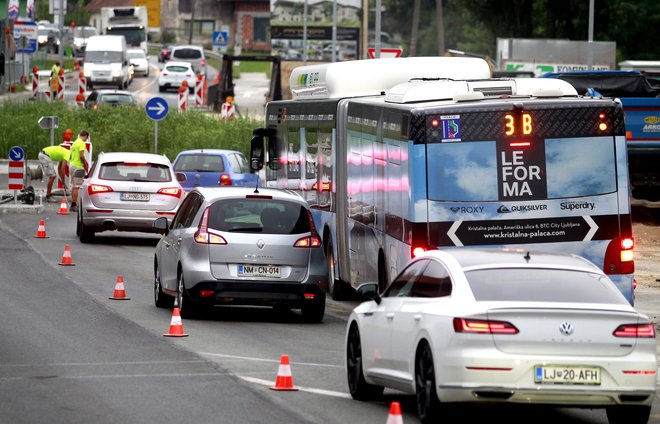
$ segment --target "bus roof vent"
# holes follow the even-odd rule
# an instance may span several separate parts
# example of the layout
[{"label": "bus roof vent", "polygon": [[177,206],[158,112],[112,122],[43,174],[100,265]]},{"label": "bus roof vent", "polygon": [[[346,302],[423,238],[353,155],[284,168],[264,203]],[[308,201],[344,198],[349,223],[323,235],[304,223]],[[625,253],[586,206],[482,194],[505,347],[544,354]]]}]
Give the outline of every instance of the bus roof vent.
[{"label": "bus roof vent", "polygon": [[562,97],[566,96],[577,97],[578,94],[575,88],[570,84],[563,80],[548,78],[517,78],[512,80],[515,84],[515,90],[513,94],[519,96],[548,97]]},{"label": "bus roof vent", "polygon": [[413,57],[411,58],[390,58],[372,59],[303,66],[295,68],[291,74],[289,82],[293,99],[314,98],[339,98],[378,95],[382,95],[396,85],[415,78],[438,79],[479,79],[490,78],[490,69],[486,61],[480,58],[462,57]]}]

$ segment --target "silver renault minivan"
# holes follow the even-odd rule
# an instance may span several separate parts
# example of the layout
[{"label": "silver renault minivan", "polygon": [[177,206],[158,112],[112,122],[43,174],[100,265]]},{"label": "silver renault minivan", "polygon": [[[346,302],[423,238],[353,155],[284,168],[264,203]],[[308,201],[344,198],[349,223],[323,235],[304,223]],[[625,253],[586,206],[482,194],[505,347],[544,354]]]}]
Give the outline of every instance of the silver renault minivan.
[{"label": "silver renault minivan", "polygon": [[247,187],[195,187],[186,197],[170,224],[165,216],[154,221],[154,228],[165,233],[155,248],[154,265],[154,300],[157,307],[172,307],[175,297],[183,317],[194,317],[202,308],[219,305],[257,305],[300,309],[304,320],[310,322],[322,322],[325,309],[325,290],[327,286],[328,268],[320,237],[316,229],[311,211],[303,198],[293,191]]}]

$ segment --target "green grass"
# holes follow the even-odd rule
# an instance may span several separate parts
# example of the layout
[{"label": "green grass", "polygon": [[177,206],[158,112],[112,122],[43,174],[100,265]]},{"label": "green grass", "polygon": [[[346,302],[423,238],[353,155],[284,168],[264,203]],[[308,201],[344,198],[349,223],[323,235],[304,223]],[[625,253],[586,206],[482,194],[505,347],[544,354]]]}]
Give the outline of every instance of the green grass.
[{"label": "green grass", "polygon": [[[35,102],[31,101],[20,103],[9,101],[0,105],[0,150],[2,157],[6,157],[10,148],[16,144],[25,148],[28,159],[36,159],[39,151],[50,143],[50,130],[41,129],[37,123],[41,116],[59,116],[59,128],[55,129],[55,142],[59,144],[64,129],[71,128],[76,134],[82,129],[88,129],[93,146],[94,158],[100,152],[122,151],[141,152],[154,152],[154,122],[147,118],[143,107],[103,107],[97,110],[73,108],[58,102],[53,103]],[[172,161],[181,150],[201,148],[221,148],[237,150],[249,155],[249,147],[253,128],[264,126],[261,121],[249,118],[240,118],[227,122],[218,119],[218,115],[192,110],[184,113],[171,111],[167,117],[158,123],[158,154],[164,154]]]}]

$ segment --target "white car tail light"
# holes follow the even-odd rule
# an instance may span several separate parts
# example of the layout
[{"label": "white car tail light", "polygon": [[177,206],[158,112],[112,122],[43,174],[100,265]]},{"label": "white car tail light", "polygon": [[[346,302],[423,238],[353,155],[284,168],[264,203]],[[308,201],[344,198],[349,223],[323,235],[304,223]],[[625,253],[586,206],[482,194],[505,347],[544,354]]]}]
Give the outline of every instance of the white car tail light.
[{"label": "white car tail light", "polygon": [[111,187],[103,185],[97,184],[90,184],[87,189],[88,195],[100,194],[103,193],[112,192],[113,190]]},{"label": "white car tail light", "polygon": [[513,324],[502,321],[482,320],[463,318],[454,318],[453,323],[455,332],[460,333],[496,334],[517,334],[519,331]]},{"label": "white car tail light", "polygon": [[655,330],[653,324],[649,323],[650,324],[624,324],[619,326],[612,334],[616,337],[641,338],[655,338]]},{"label": "white car tail light", "polygon": [[173,187],[169,188],[164,188],[160,189],[157,193],[160,194],[168,195],[180,198],[182,193],[182,189],[178,187]]}]

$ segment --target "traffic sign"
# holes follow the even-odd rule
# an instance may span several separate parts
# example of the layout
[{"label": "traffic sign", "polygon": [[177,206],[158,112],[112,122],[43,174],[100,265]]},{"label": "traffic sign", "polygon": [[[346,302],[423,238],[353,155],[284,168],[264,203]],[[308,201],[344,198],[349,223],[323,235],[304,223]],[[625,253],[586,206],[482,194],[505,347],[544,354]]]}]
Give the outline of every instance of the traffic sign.
[{"label": "traffic sign", "polygon": [[58,128],[59,126],[59,118],[56,116],[43,116],[39,119],[38,123],[41,128],[45,129],[49,129]]},{"label": "traffic sign", "polygon": [[23,21],[16,21],[14,24],[14,39],[17,46],[17,53],[33,53],[37,51],[38,27],[35,22]]},{"label": "traffic sign", "polygon": [[24,160],[25,154],[23,149],[19,146],[14,146],[10,149],[9,154],[9,159],[12,161],[20,161]]},{"label": "traffic sign", "polygon": [[212,45],[214,46],[225,47],[227,46],[228,32],[226,31],[215,31],[213,34],[213,40]]},{"label": "traffic sign", "polygon": [[169,111],[169,107],[167,102],[164,98],[158,97],[153,97],[148,100],[145,106],[145,109],[148,117],[154,121],[159,121],[163,119],[167,116]]},{"label": "traffic sign", "polygon": [[[380,58],[395,58],[400,57],[402,53],[402,49],[400,48],[381,48],[380,51]],[[368,53],[370,57],[370,58],[374,59],[376,55],[376,49],[374,48],[368,48]]]}]

